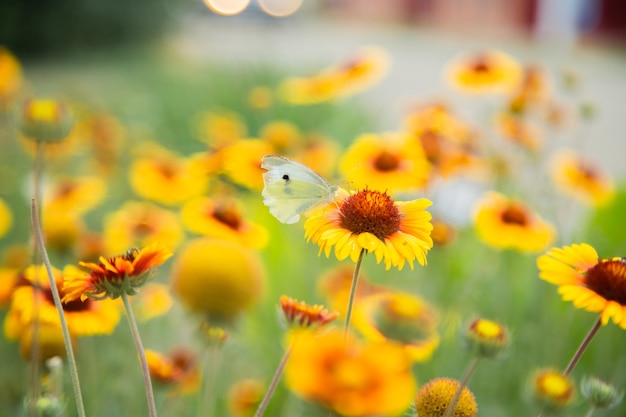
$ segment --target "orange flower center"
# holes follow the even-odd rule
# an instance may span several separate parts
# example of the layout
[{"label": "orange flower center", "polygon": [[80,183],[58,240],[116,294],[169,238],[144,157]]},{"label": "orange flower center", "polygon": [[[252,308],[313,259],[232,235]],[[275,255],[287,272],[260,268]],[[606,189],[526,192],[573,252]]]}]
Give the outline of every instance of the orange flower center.
[{"label": "orange flower center", "polygon": [[501,214],[501,218],[504,223],[517,225],[524,226],[528,224],[528,217],[526,211],[523,207],[514,204],[510,204]]},{"label": "orange flower center", "polygon": [[478,55],[474,60],[471,67],[472,71],[478,73],[487,73],[491,71],[491,67],[489,61],[487,57],[483,55]]},{"label": "orange flower center", "polygon": [[616,258],[608,260],[604,260],[586,271],[586,286],[593,291],[608,300],[618,302],[621,306],[626,306],[626,258]]},{"label": "orange flower center", "polygon": [[401,217],[399,210],[390,196],[383,192],[368,190],[366,189],[350,196],[340,205],[341,219],[340,223],[342,227],[350,231],[354,234],[369,233],[375,235],[378,239],[382,240],[399,230]]},{"label": "orange flower center", "polygon": [[374,161],[375,168],[379,171],[386,172],[393,171],[399,168],[400,162],[397,156],[389,152],[383,151],[378,155]]}]

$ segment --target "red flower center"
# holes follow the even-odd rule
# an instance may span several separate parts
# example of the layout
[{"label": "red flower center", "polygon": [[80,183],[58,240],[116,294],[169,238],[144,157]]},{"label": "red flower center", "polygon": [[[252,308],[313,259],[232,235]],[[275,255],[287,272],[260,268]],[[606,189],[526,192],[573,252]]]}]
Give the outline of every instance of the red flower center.
[{"label": "red flower center", "polygon": [[514,204],[510,204],[501,214],[501,218],[504,223],[517,225],[522,226],[527,225],[529,221],[526,210],[522,207],[518,205]]},{"label": "red flower center", "polygon": [[238,230],[241,224],[241,217],[237,211],[234,208],[227,204],[222,205],[218,205],[212,214],[213,218],[224,224],[234,230]]},{"label": "red flower center", "polygon": [[617,301],[621,306],[626,306],[626,258],[615,258],[613,259],[603,260],[593,267],[586,271],[586,287],[610,301]]},{"label": "red flower center", "polygon": [[341,205],[341,226],[354,234],[369,233],[375,235],[378,239],[382,240],[399,230],[401,217],[398,207],[394,203],[390,196],[383,192],[368,190],[366,189],[350,196]]},{"label": "red flower center", "polygon": [[374,162],[375,168],[379,171],[386,172],[393,171],[399,168],[400,162],[396,155],[389,152],[383,151],[376,158]]}]

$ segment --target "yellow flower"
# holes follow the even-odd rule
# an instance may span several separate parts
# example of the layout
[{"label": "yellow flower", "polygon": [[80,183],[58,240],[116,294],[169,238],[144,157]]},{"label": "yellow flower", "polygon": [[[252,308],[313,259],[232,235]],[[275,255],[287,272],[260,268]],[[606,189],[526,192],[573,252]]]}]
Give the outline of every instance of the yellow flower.
[{"label": "yellow flower", "polygon": [[549,90],[548,81],[545,72],[541,67],[534,65],[530,65],[523,68],[520,84],[510,100],[509,109],[512,112],[518,114],[525,114],[534,107],[545,103],[549,95]]},{"label": "yellow flower", "polygon": [[199,137],[201,141],[209,145],[213,149],[219,149],[245,137],[247,133],[247,129],[243,117],[235,112],[224,110],[216,110],[206,112],[200,115],[198,123]]},{"label": "yellow flower", "polygon": [[295,299],[283,295],[280,298],[279,304],[287,325],[296,328],[317,328],[322,327],[333,321],[339,316],[339,312],[334,312],[330,313],[323,305],[309,305],[304,302],[299,302]]},{"label": "yellow flower", "polygon": [[553,227],[542,219],[521,201],[512,200],[499,193],[490,192],[479,202],[475,216],[475,228],[480,239],[490,246],[501,249],[513,249],[525,252],[537,252],[542,250],[552,243],[555,237],[555,231]]},{"label": "yellow flower", "polygon": [[23,80],[23,76],[21,66],[19,62],[11,52],[0,45],[0,103],[4,104],[12,99],[21,88]]},{"label": "yellow flower", "polygon": [[361,50],[353,57],[346,62],[323,70],[318,74],[308,77],[295,77],[286,79],[279,87],[282,98],[288,103],[298,105],[319,103],[351,95],[364,90],[379,80],[388,72],[390,58],[384,49],[374,47],[368,47]]},{"label": "yellow flower", "polygon": [[10,210],[7,204],[0,198],[0,237],[4,236],[8,231],[11,227],[13,218]]},{"label": "yellow flower", "polygon": [[433,227],[431,234],[433,241],[435,246],[443,246],[451,244],[455,240],[456,236],[456,231],[454,227],[450,224],[442,220],[438,219],[433,219],[432,223]]},{"label": "yellow flower", "polygon": [[106,186],[103,180],[94,176],[84,176],[82,177],[63,177],[59,178],[44,191],[44,201],[43,212],[55,211],[59,213],[73,213],[78,215],[83,214],[98,205],[104,197],[106,192]]},{"label": "yellow flower", "polygon": [[142,287],[142,288],[138,295],[133,300],[133,307],[139,320],[146,321],[150,320],[156,317],[162,316],[170,310],[173,304],[173,300],[170,294],[169,286],[155,283],[149,283]]},{"label": "yellow flower", "polygon": [[179,204],[191,198],[204,194],[207,188],[208,181],[201,164],[194,159],[180,157],[162,147],[146,157],[138,158],[130,166],[130,182],[134,192],[143,198],[168,205],[174,205]]},{"label": "yellow flower", "polygon": [[98,263],[84,262],[78,264],[89,271],[83,271],[73,266],[66,267],[64,272],[65,278],[63,285],[64,296],[62,301],[67,302],[79,299],[83,301],[89,298],[99,299],[108,298],[117,298],[123,293],[131,295],[136,294],[136,289],[144,284],[148,278],[152,269],[164,263],[173,253],[156,245],[152,245],[140,250],[136,248],[129,249],[125,254],[107,258],[101,256]]},{"label": "yellow flower", "polygon": [[146,358],[151,377],[156,381],[164,385],[169,385],[175,387],[169,395],[192,394],[199,390],[201,383],[201,375],[196,356],[186,348],[177,348],[167,355],[163,355],[153,350],[147,349],[145,351]]},{"label": "yellow flower", "polygon": [[549,412],[553,412],[561,410],[573,401],[575,392],[573,383],[568,378],[557,371],[551,369],[548,369],[537,372],[533,379],[532,390],[535,399],[541,408]]},{"label": "yellow flower", "polygon": [[[354,272],[354,267],[350,265],[342,265],[325,272],[318,281],[318,290],[328,301],[329,306],[333,309],[339,311],[342,316],[345,316],[349,298]],[[369,280],[365,271],[361,271],[358,281],[355,295],[355,303],[358,304],[364,298],[371,295],[387,291],[385,287],[372,284]],[[358,309],[353,312],[356,317],[359,313]]]},{"label": "yellow flower", "polygon": [[354,327],[369,340],[376,341],[390,340],[402,344],[413,361],[427,361],[439,344],[439,336],[436,331],[437,321],[437,313],[426,301],[412,294],[389,291],[369,296],[357,302],[356,307],[360,314],[355,314]]},{"label": "yellow flower", "polygon": [[465,331],[463,340],[466,348],[473,354],[479,357],[494,358],[502,356],[509,345],[510,341],[509,333],[505,327],[498,323],[485,319],[475,319],[468,327]]},{"label": "yellow flower", "polygon": [[115,117],[106,113],[96,113],[83,116],[78,120],[74,130],[82,143],[86,143],[91,151],[90,155],[93,159],[94,165],[98,167],[103,173],[107,174],[116,171],[122,167],[119,163],[123,148],[126,133],[123,124]]},{"label": "yellow flower", "polygon": [[263,156],[275,153],[274,148],[267,142],[255,139],[243,139],[235,142],[222,150],[224,173],[235,183],[250,189],[259,191],[263,189],[263,182],[262,175],[264,171],[261,167],[261,160]]},{"label": "yellow flower", "polygon": [[259,133],[260,138],[266,141],[272,145],[278,154],[286,154],[290,149],[299,147],[302,143],[303,139],[302,133],[296,125],[288,121],[280,120],[275,120],[264,125],[261,129]]},{"label": "yellow flower", "polygon": [[263,86],[257,86],[249,90],[247,98],[248,102],[253,108],[262,110],[270,107],[273,103],[274,99],[274,95],[272,91],[269,87]]},{"label": "yellow flower", "polygon": [[[443,417],[455,394],[460,384],[458,381],[448,378],[436,378],[421,387],[417,394],[415,401],[415,409],[419,417]],[[478,409],[477,404],[473,394],[467,387],[463,387],[461,394],[453,412],[451,417],[476,417]]]},{"label": "yellow flower", "polygon": [[189,231],[209,237],[219,238],[235,242],[251,248],[260,249],[265,248],[269,239],[269,235],[266,229],[262,226],[247,220],[244,216],[242,205],[236,200],[228,197],[216,198],[203,197],[192,200],[185,204],[181,211],[182,222]]},{"label": "yellow flower", "polygon": [[120,253],[133,246],[146,246],[158,242],[171,249],[176,248],[182,241],[184,234],[178,218],[174,213],[151,203],[128,201],[119,210],[105,216],[103,237],[108,253]]},{"label": "yellow flower", "polygon": [[[43,266],[30,266],[24,270],[18,279],[19,283],[12,295],[10,308],[5,319],[4,328],[6,337],[10,340],[18,339],[32,326],[35,316],[40,325],[48,325],[60,328],[60,322],[57,310],[54,304],[46,270]],[[103,334],[112,334],[119,321],[120,316],[118,304],[111,300],[96,301],[92,300],[65,300],[62,305],[70,334],[76,337]],[[66,277],[58,269],[52,268],[53,274],[58,288]],[[59,294],[63,297],[65,294],[62,289]],[[41,290],[35,290],[37,286]]]},{"label": "yellow flower", "polygon": [[601,314],[602,324],[607,324],[610,319],[621,328],[626,329],[626,259],[617,257],[600,260],[594,248],[587,244],[583,243],[559,248],[554,248],[538,258],[537,262],[540,278],[559,287],[558,291],[564,301],[573,301],[574,307]]},{"label": "yellow flower", "polygon": [[449,63],[446,69],[445,74],[447,80],[452,86],[460,91],[468,93],[486,93],[507,92],[519,86],[522,74],[522,69],[519,63],[512,57],[502,52],[494,50],[481,51],[483,52],[465,54],[458,56]]},{"label": "yellow flower", "polygon": [[[63,333],[60,324],[40,323],[37,328],[38,357],[37,360],[40,364],[44,363],[49,359],[55,357],[65,358],[66,354],[65,342],[63,337]],[[28,326],[22,330],[18,337],[20,354],[25,361],[32,361],[33,347],[33,334],[35,330],[34,326]],[[74,338],[71,336],[71,342],[74,352],[76,352],[76,344]]]},{"label": "yellow flower", "polygon": [[0,308],[3,309],[9,305],[12,294],[16,285],[18,281],[19,276],[20,268],[12,267],[0,267]]},{"label": "yellow flower", "polygon": [[73,125],[73,120],[68,108],[65,104],[59,101],[51,99],[29,99],[23,104],[20,127],[20,130],[24,137],[36,142],[44,142],[53,143],[63,141],[71,132]]},{"label": "yellow flower", "polygon": [[377,264],[384,260],[387,270],[393,266],[401,270],[407,261],[412,268],[416,259],[420,265],[425,265],[427,252],[432,247],[430,213],[425,210],[431,203],[428,199],[422,199],[406,202],[395,202],[385,193],[366,189],[347,196],[339,196],[333,203],[314,212],[305,222],[305,237],[320,247],[328,258],[334,246],[336,257],[340,260],[350,257],[353,262],[357,261],[362,250],[375,255]]},{"label": "yellow flower", "polygon": [[42,228],[47,246],[51,249],[64,253],[68,252],[75,247],[84,232],[86,227],[81,217],[71,211],[64,211],[51,210],[43,212]]},{"label": "yellow flower", "polygon": [[381,135],[371,134],[366,134],[359,136],[346,152],[340,161],[340,172],[349,179],[356,189],[366,186],[376,189],[384,189],[394,191],[413,191],[424,187],[427,182],[430,168],[421,146],[418,142],[411,140],[410,136],[404,133],[389,132]]},{"label": "yellow flower", "polygon": [[252,417],[257,409],[263,397],[266,388],[260,381],[252,379],[244,379],[233,384],[229,390],[228,395],[228,409],[233,417]]},{"label": "yellow flower", "polygon": [[333,176],[340,150],[339,144],[333,140],[320,135],[315,135],[307,138],[306,143],[293,152],[290,158],[309,167],[321,175],[326,178]]},{"label": "yellow flower", "polygon": [[174,293],[186,307],[195,312],[206,314],[212,317],[227,319],[233,318],[253,305],[261,295],[263,287],[263,266],[257,254],[250,249],[235,243],[219,239],[205,238],[198,238],[189,242],[179,253],[173,268],[171,285]]},{"label": "yellow flower", "polygon": [[513,114],[507,113],[502,113],[496,120],[496,130],[503,138],[530,151],[538,151],[543,145],[541,135],[537,127],[524,119]]},{"label": "yellow flower", "polygon": [[416,386],[411,371],[411,363],[402,346],[387,342],[371,343],[363,344],[351,339],[346,341],[342,332],[338,330],[330,330],[321,334],[314,332],[304,332],[300,334],[293,345],[289,361],[285,370],[285,376],[288,387],[298,395],[308,400],[322,404],[342,416],[398,415],[406,411],[412,401]]},{"label": "yellow flower", "polygon": [[556,154],[551,163],[552,166],[551,175],[553,181],[559,190],[572,197],[595,206],[600,206],[605,205],[613,199],[615,192],[613,180],[608,173],[603,170],[583,155],[567,149]]}]

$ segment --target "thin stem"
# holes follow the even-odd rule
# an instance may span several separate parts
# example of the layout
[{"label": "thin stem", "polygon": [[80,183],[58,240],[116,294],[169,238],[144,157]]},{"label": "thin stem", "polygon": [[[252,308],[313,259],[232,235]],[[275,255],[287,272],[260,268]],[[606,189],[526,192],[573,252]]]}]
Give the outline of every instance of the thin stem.
[{"label": "thin stem", "polygon": [[477,366],[479,362],[480,357],[474,357],[471,362],[470,362],[460,383],[446,410],[444,417],[451,417],[461,396],[463,390],[467,385]]},{"label": "thin stem", "polygon": [[566,369],[563,373],[564,376],[569,376],[569,375],[577,364],[591,341],[601,326],[601,318],[600,316],[594,325],[584,339],[571,360]]},{"label": "thin stem", "polygon": [[212,417],[215,410],[215,388],[217,381],[217,373],[218,367],[221,361],[218,355],[221,351],[221,343],[212,342],[207,351],[205,359],[208,368],[207,373],[207,377],[204,383],[204,392],[202,404],[200,411],[201,415],[208,417]]},{"label": "thin stem", "polygon": [[144,348],[140,336],[139,331],[130,302],[126,293],[122,291],[122,298],[132,335],[140,360],[146,393],[148,408],[150,417],[157,417],[156,405],[148,366]]},{"label": "thin stem", "polygon": [[592,405],[586,413],[584,417],[591,417],[595,411],[596,408],[593,406]]},{"label": "thin stem", "polygon": [[254,417],[261,417],[268,405],[270,400],[274,393],[277,387],[285,367],[288,360],[294,344],[291,344],[284,353],[282,358],[267,390],[254,415]]},{"label": "thin stem", "polygon": [[41,230],[37,206],[34,197],[31,202],[31,219],[35,238],[41,253],[43,262],[45,266],[49,280],[52,297],[59,316],[70,373],[78,415],[81,417],[86,417],[82,396],[77,369],[70,336],[57,286],[55,281]]},{"label": "thin stem", "polygon": [[346,314],[344,329],[344,339],[348,340],[347,339],[348,333],[349,333],[353,307],[357,289],[360,272],[361,265],[366,252],[366,250],[362,249],[356,262],[351,284],[350,292],[349,297]]}]

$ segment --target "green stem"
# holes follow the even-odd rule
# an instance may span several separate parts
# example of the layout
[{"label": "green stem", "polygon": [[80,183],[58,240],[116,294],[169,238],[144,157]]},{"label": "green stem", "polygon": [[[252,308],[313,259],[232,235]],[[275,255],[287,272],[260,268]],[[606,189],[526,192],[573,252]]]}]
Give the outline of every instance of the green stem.
[{"label": "green stem", "polygon": [[444,417],[451,417],[461,396],[463,390],[467,385],[477,366],[479,362],[480,357],[474,357],[470,363],[459,385],[446,410]]},{"label": "green stem", "polygon": [[591,406],[587,412],[584,417],[591,417],[595,411],[595,407],[593,406]]},{"label": "green stem", "polygon": [[601,322],[601,318],[600,316],[594,325],[583,340],[581,344],[574,355],[563,374],[565,376],[569,376],[572,371],[577,364],[591,341],[600,328],[602,323]]},{"label": "green stem", "polygon": [[283,356],[277,368],[270,384],[267,390],[254,415],[254,417],[261,417],[268,405],[277,387],[286,365],[290,356],[293,346],[293,344],[288,347]]},{"label": "green stem", "polygon": [[131,332],[140,360],[146,393],[148,408],[150,417],[157,417],[156,405],[148,366],[144,348],[140,336],[139,331],[130,302],[126,293],[122,291],[122,297]]},{"label": "green stem", "polygon": [[344,329],[344,339],[347,340],[348,332],[349,334],[352,312],[357,291],[361,265],[366,252],[366,250],[362,249],[356,262],[351,284],[350,292],[349,297],[346,314]]},{"label": "green stem", "polygon": [[35,238],[40,250],[49,280],[52,297],[59,316],[70,373],[78,415],[81,417],[86,417],[76,364],[69,332],[57,286],[55,281],[41,230],[37,206],[34,197],[31,202],[31,219]]},{"label": "green stem", "polygon": [[214,341],[212,341],[207,351],[205,361],[207,364],[207,376],[204,383],[204,392],[202,404],[200,411],[201,415],[208,417],[212,417],[214,415],[215,407],[215,397],[217,378],[217,373],[218,367],[221,362],[219,355],[221,352],[221,344]]}]

